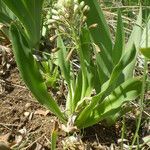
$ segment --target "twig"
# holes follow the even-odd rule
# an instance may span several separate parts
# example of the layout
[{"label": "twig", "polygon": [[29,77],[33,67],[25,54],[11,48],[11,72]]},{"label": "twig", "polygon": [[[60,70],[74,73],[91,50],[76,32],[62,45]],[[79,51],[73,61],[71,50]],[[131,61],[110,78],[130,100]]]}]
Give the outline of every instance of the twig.
[{"label": "twig", "polygon": [[6,80],[0,79],[0,83],[5,83],[9,86],[13,86],[25,89],[28,89],[24,86],[18,85],[19,84],[10,83],[10,82]]},{"label": "twig", "polygon": [[[149,118],[150,116],[150,114],[144,110],[143,111],[144,115],[145,113]],[[133,103],[135,102],[131,102],[136,108],[141,106],[138,106],[140,105]]]},{"label": "twig", "polygon": [[27,150],[29,148],[39,140],[45,136],[46,134],[45,132],[43,135],[38,138],[26,147],[24,148],[21,149],[23,150]]},{"label": "twig", "polygon": [[14,124],[10,124],[0,123],[0,126],[2,126],[11,131],[11,130],[13,130],[6,126],[13,126],[18,127],[19,125]]}]

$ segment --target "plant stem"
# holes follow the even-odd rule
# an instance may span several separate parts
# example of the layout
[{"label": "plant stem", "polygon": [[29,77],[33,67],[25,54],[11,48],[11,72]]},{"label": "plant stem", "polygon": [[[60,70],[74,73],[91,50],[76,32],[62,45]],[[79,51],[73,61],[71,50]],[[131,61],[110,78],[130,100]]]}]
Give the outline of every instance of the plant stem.
[{"label": "plant stem", "polygon": [[[130,150],[132,149],[132,147],[134,144],[139,135],[138,134],[140,128],[142,117],[142,113],[144,108],[143,104],[145,92],[146,82],[147,73],[146,72],[148,68],[147,64],[147,60],[148,61],[146,57],[144,60],[144,71],[142,84],[141,97],[139,101],[140,109],[140,115],[139,115],[136,129],[135,134],[133,139],[132,144],[130,148]],[[148,45],[148,23],[146,20],[146,45],[145,45],[147,49]]]},{"label": "plant stem", "polygon": [[122,125],[122,127],[121,132],[122,130],[121,137],[121,150],[123,150],[123,142],[125,134],[125,116],[123,116]]},{"label": "plant stem", "polygon": [[146,76],[147,64],[147,60],[145,57],[144,70],[143,79],[142,84],[141,97],[139,101],[140,109],[140,114],[138,118],[137,125],[134,137],[132,143],[130,150],[131,150],[131,149],[135,142],[138,136],[139,129],[141,124],[142,116],[143,109],[143,105],[145,90],[146,82],[146,78],[147,74]]}]

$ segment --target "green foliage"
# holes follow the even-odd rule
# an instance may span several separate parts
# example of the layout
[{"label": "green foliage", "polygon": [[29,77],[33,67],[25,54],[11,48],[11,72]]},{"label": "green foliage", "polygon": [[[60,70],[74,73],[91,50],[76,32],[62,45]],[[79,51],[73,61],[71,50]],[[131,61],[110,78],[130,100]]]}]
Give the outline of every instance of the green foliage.
[{"label": "green foliage", "polygon": [[0,10],[0,22],[5,24],[6,25],[10,25],[11,21],[13,21],[15,18],[14,14],[10,11],[10,10],[5,4],[2,0],[0,0],[0,7],[1,5]]},{"label": "green foliage", "polygon": [[[118,11],[118,19],[115,42],[114,44],[109,31],[109,28],[102,11],[97,0],[84,0],[82,3],[74,2],[70,4],[64,2],[61,7],[61,13],[57,12],[60,8],[56,8],[55,13],[50,21],[56,24],[55,25],[57,38],[56,42],[58,51],[54,55],[56,59],[54,63],[59,69],[67,87],[68,93],[66,97],[66,108],[65,113],[61,111],[57,103],[48,92],[47,89],[48,84],[53,85],[56,80],[57,73],[55,71],[53,75],[48,73],[52,71],[49,68],[50,63],[45,62],[41,62],[43,68],[42,73],[36,58],[33,55],[33,51],[39,47],[41,35],[41,21],[43,0],[34,1],[22,0],[18,1],[14,0],[2,0],[18,18],[20,22],[17,21],[11,24],[10,32],[15,58],[22,78],[37,100],[51,110],[66,126],[68,132],[71,132],[75,125],[79,128],[84,128],[92,125],[102,120],[116,120],[119,115],[123,105],[128,102],[135,99],[140,94],[142,83],[139,78],[133,78],[133,67],[135,64],[135,60],[140,40],[141,35],[142,13],[140,12],[135,26],[127,44],[125,42],[124,30],[120,11]],[[68,58],[72,51],[72,49],[80,64],[77,70],[74,70],[72,58]],[[45,81],[44,74],[52,76]],[[62,32],[59,27],[63,28],[67,32]],[[71,14],[73,10],[75,14]]]},{"label": "green foliage", "polygon": [[47,107],[53,112],[63,121],[64,121],[64,119],[63,115],[60,110],[58,106],[54,100],[49,93],[48,94],[47,88],[39,70],[37,63],[34,58],[32,54],[31,50],[28,46],[26,40],[23,36],[18,29],[16,25],[12,24],[10,30],[11,38],[12,40],[13,50],[17,64],[19,70],[22,77],[24,81],[35,97],[39,102]]},{"label": "green foliage", "polygon": [[150,59],[150,37],[149,39],[150,31],[150,14],[149,16],[146,23],[146,27],[145,27],[143,32],[140,46],[140,50],[143,55],[149,59]]},{"label": "green foliage", "polygon": [[51,137],[51,150],[56,150],[56,144],[58,135],[58,131],[54,129],[52,132]]},{"label": "green foliage", "polygon": [[3,1],[12,12],[17,16],[24,28],[25,32],[24,32],[29,45],[32,49],[32,47],[37,47],[38,43],[40,39],[40,35],[41,33],[39,32],[41,28],[41,15],[43,0],[33,0],[29,1],[25,0],[3,0]]}]

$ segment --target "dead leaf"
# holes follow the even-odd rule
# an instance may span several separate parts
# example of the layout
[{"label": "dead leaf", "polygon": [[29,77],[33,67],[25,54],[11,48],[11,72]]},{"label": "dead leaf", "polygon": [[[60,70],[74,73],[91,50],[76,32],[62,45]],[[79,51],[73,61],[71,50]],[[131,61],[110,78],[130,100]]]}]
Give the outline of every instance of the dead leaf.
[{"label": "dead leaf", "polygon": [[31,105],[31,103],[26,103],[25,108],[27,108],[28,109]]},{"label": "dead leaf", "polygon": [[15,146],[17,146],[22,142],[23,138],[23,136],[22,135],[19,135],[15,136],[15,144],[16,142]]},{"label": "dead leaf", "polygon": [[33,117],[34,113],[32,111],[29,116],[29,121],[31,121]]},{"label": "dead leaf", "polygon": [[4,52],[11,53],[11,49],[5,46],[1,45],[0,46],[0,51]]},{"label": "dead leaf", "polygon": [[41,115],[46,116],[51,112],[49,110],[43,111],[45,110],[37,110],[37,112],[36,110],[34,114],[37,115]]},{"label": "dead leaf", "polygon": [[20,133],[22,135],[26,135],[27,133],[27,131],[25,127],[24,127],[17,132]]},{"label": "dead leaf", "polygon": [[[42,150],[42,145],[38,143],[36,143],[36,147],[35,150]],[[44,150],[44,149],[43,148],[43,150]]]},{"label": "dead leaf", "polygon": [[1,141],[0,142],[0,150],[11,150],[7,144]]},{"label": "dead leaf", "polygon": [[150,147],[150,135],[147,136],[143,138],[144,143]]},{"label": "dead leaf", "polygon": [[8,134],[2,135],[0,137],[0,150],[10,150],[11,143],[9,143],[9,138],[11,135],[11,133],[6,133]]},{"label": "dead leaf", "polygon": [[30,115],[30,112],[24,112],[24,116],[27,117]]},{"label": "dead leaf", "polygon": [[2,29],[4,25],[0,23],[0,29]]}]

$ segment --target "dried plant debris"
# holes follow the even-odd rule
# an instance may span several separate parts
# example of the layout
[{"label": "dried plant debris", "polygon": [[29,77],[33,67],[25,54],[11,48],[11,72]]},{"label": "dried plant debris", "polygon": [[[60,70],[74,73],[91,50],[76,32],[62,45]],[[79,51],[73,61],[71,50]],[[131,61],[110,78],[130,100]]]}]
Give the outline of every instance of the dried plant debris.
[{"label": "dried plant debris", "polygon": [[10,68],[14,63],[14,61],[11,49],[5,46],[0,45],[0,76],[4,76],[8,73]]}]

